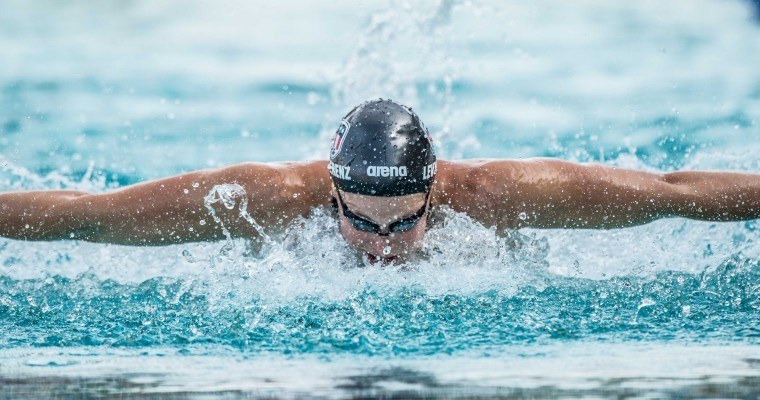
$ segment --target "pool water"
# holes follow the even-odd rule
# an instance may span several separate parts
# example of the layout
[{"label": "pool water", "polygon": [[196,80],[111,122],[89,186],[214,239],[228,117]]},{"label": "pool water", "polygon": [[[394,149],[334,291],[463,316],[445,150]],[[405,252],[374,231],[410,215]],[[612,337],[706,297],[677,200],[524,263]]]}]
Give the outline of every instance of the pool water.
[{"label": "pool water", "polygon": [[[255,250],[243,240],[144,248],[69,241],[41,243],[0,240],[0,397],[53,396],[362,398],[457,397],[730,397],[760,397],[760,220],[724,223],[668,219],[633,228],[610,230],[522,230],[504,238],[463,215],[441,208],[442,220],[427,233],[420,257],[403,265],[372,266],[346,248],[330,210],[316,209]],[[320,4],[303,1],[264,5],[232,0],[219,3],[139,0],[109,3],[0,0],[0,27],[0,190],[71,189],[100,192],[148,179],[239,162],[324,159],[337,122],[354,104],[375,97],[394,98],[421,114],[443,158],[520,158],[544,156],[660,172],[684,169],[760,170],[760,33],[752,1],[533,2],[498,5],[477,1],[363,3],[342,1]]]}]

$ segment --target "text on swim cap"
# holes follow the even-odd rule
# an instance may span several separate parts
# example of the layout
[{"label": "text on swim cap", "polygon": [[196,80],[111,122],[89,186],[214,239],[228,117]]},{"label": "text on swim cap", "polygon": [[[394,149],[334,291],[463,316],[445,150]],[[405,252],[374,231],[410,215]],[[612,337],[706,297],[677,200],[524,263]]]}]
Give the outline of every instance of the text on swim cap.
[{"label": "text on swim cap", "polygon": [[330,161],[328,167],[330,174],[340,179],[351,180],[349,173],[350,173],[350,167],[336,164]]},{"label": "text on swim cap", "polygon": [[399,166],[401,167],[394,166],[390,167],[386,166],[368,166],[367,169],[367,175],[373,177],[403,177],[407,176],[407,166]]},{"label": "text on swim cap", "polygon": [[423,180],[427,180],[432,178],[435,176],[436,170],[436,164],[435,162],[433,163],[428,165],[423,168]]}]

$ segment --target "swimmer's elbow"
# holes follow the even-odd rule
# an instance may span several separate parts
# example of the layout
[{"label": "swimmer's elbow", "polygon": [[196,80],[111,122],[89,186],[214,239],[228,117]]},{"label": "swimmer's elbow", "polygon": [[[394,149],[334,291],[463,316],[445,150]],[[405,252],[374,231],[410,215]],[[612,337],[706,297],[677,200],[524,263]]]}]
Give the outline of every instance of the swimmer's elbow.
[{"label": "swimmer's elbow", "polygon": [[655,196],[660,200],[663,217],[679,216],[683,211],[684,204],[688,204],[693,199],[696,194],[689,181],[684,178],[682,173],[665,173],[656,175],[659,184],[655,192]]}]

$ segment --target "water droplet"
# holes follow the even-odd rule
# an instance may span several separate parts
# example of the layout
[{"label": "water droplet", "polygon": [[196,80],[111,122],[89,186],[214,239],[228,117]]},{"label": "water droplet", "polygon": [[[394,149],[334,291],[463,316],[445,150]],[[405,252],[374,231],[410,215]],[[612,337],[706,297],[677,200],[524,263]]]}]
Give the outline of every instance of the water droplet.
[{"label": "water droplet", "polygon": [[190,263],[194,263],[195,261],[194,257],[192,255],[189,251],[189,250],[186,249],[182,251],[182,255],[185,259],[186,261]]},{"label": "water droplet", "polygon": [[190,193],[189,192],[189,190],[187,189],[183,189],[183,193],[186,194]]},{"label": "water droplet", "polygon": [[390,254],[392,250],[391,246],[387,246],[383,248],[383,255],[388,255]]},{"label": "water droplet", "polygon": [[527,218],[527,214],[525,212],[521,212],[518,214],[518,218],[523,221],[525,221]]},{"label": "water droplet", "polygon": [[198,182],[194,182],[192,185],[193,188],[197,188],[199,187],[199,183]]},{"label": "water droplet", "polygon": [[204,225],[206,225],[206,221],[205,220],[201,220],[200,219],[199,224],[203,226]]}]

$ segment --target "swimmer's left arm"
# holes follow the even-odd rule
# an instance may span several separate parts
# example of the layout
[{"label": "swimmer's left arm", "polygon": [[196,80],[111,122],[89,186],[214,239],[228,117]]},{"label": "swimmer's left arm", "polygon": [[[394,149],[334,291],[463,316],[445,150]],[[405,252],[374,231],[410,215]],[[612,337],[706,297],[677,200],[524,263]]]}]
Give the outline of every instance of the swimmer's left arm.
[{"label": "swimmer's left arm", "polygon": [[579,164],[550,159],[536,159],[524,161],[484,161],[471,167],[468,174],[480,189],[471,196],[474,204],[486,205],[490,212],[479,212],[481,222],[502,228],[523,227],[550,228],[616,228],[644,224],[660,218],[681,217],[712,221],[730,221],[760,218],[760,174],[731,172],[685,171],[661,174],[618,168],[597,164]]}]

